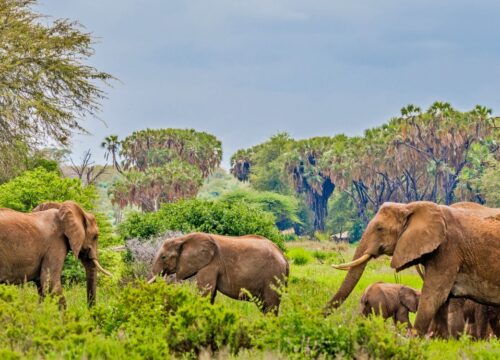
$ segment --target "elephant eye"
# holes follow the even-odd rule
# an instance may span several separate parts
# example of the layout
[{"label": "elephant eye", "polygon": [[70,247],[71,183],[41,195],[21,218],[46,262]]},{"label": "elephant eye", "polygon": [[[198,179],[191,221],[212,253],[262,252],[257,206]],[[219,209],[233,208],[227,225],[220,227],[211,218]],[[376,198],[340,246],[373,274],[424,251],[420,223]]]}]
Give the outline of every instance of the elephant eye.
[{"label": "elephant eye", "polygon": [[166,259],[166,255],[162,255],[161,258],[161,259],[165,260]]},{"label": "elephant eye", "polygon": [[380,232],[384,230],[383,229],[381,226],[378,226],[376,229],[376,231]]}]

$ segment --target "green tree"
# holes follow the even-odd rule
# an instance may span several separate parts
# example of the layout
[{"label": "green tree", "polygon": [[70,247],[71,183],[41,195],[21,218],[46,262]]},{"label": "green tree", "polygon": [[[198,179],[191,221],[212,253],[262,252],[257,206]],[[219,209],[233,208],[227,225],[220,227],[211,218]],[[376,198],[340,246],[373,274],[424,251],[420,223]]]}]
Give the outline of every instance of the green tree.
[{"label": "green tree", "polygon": [[56,201],[61,202],[67,200],[72,200],[78,203],[84,208],[91,211],[97,198],[97,192],[93,186],[82,187],[81,182],[77,179],[62,178],[59,173],[48,171],[43,168],[38,168],[33,170],[25,172],[21,175],[4,184],[0,185],[0,207],[10,208],[19,211],[26,212],[30,211],[39,204],[46,201]]},{"label": "green tree", "polygon": [[144,211],[157,211],[162,203],[176,201],[183,198],[190,198],[195,197],[203,182],[219,165],[222,157],[222,144],[215,136],[206,133],[193,130],[175,129],[148,129],[132,133],[120,143],[121,147],[120,154],[123,158],[123,177],[111,187],[112,202],[122,208],[128,205],[135,205]]},{"label": "green tree", "polygon": [[88,115],[93,116],[100,108],[100,102],[105,95],[97,85],[96,81],[108,82],[113,76],[86,64],[87,59],[93,55],[93,40],[90,34],[83,32],[78,23],[63,19],[56,19],[50,22],[44,21],[45,17],[33,11],[32,7],[38,3],[34,0],[1,0],[0,5],[0,101],[0,143],[12,143],[16,141],[22,141],[30,145],[35,145],[43,142],[48,138],[67,145],[73,131],[85,131],[78,119]]},{"label": "green tree", "polygon": [[272,192],[264,192],[247,189],[241,189],[223,194],[219,199],[222,201],[237,204],[243,203],[256,206],[259,209],[273,214],[275,218],[275,223],[279,230],[283,230],[292,227],[300,228],[302,223],[299,217],[299,200],[293,196],[280,194]]},{"label": "green tree", "polygon": [[490,167],[485,170],[480,179],[480,183],[479,187],[482,194],[486,202],[486,205],[493,207],[500,207],[500,161],[495,161]]},{"label": "green tree", "polygon": [[283,166],[284,159],[283,157],[287,152],[291,150],[295,142],[287,133],[278,133],[265,142],[245,150],[240,150],[231,157],[231,172],[239,181],[249,181],[254,189],[261,191],[272,191],[285,194],[289,194],[293,192],[288,181]]}]

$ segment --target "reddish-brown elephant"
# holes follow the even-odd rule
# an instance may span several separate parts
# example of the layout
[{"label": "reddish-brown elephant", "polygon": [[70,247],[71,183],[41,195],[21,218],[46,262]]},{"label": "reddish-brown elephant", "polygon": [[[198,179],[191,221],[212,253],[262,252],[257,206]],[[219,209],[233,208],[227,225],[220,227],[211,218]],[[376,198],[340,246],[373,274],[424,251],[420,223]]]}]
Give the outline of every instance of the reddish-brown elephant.
[{"label": "reddish-brown elephant", "polygon": [[0,209],[0,283],[20,284],[29,281],[34,281],[42,298],[47,291],[60,296],[60,304],[64,307],[65,301],[62,293],[61,276],[65,259],[70,249],[86,268],[87,284],[87,298],[89,306],[94,304],[96,295],[96,270],[100,270],[106,274],[111,275],[98,263],[97,250],[98,227],[94,216],[86,212],[77,204],[71,201],[60,203],[44,203],[35,208],[32,213],[23,213],[8,209]]},{"label": "reddish-brown elephant", "polygon": [[254,235],[235,237],[216,235],[204,233],[192,233],[181,237],[166,240],[155,257],[149,282],[153,282],[157,275],[165,275],[176,274],[176,280],[180,281],[196,276],[197,285],[206,295],[210,294],[212,304],[218,291],[234,299],[248,300],[248,293],[262,302],[262,312],[273,311],[277,314],[280,302],[280,293],[276,290],[281,284],[285,285],[289,272],[289,265],[282,251],[272,242],[265,238]]},{"label": "reddish-brown elephant", "polygon": [[438,205],[432,202],[420,201],[407,204],[385,203],[368,225],[357,248],[352,262],[334,267],[349,271],[340,288],[330,301],[325,309],[326,314],[339,305],[347,298],[362,275],[368,261],[383,254],[392,255],[391,267],[399,271],[417,264],[422,264],[425,269],[425,278],[415,323],[415,328],[420,335],[424,335],[438,310],[449,297],[467,297],[481,303],[496,306],[500,305],[500,224],[496,217],[500,210],[481,207],[487,215],[474,214],[479,210],[476,205],[469,205],[477,209],[461,208]]}]

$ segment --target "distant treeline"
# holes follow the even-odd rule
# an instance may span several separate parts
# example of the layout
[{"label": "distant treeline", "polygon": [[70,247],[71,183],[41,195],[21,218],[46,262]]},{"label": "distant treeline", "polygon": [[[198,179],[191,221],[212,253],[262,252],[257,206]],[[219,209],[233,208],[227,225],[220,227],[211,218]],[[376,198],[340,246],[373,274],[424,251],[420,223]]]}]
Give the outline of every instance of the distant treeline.
[{"label": "distant treeline", "polygon": [[357,218],[366,224],[373,213],[386,201],[403,202],[427,200],[445,204],[467,200],[499,206],[500,150],[500,120],[492,116],[492,110],[479,106],[467,112],[458,111],[447,103],[435,102],[426,112],[413,105],[402,108],[400,116],[394,118],[384,125],[364,131],[364,136],[350,137],[342,135],[295,140],[285,133],[277,134],[264,143],[236,152],[231,159],[231,172],[238,180],[250,182],[251,186],[258,190],[300,195],[314,214],[314,230],[324,230],[328,209],[328,201],[335,190],[343,193],[343,201],[350,201],[355,206]]}]

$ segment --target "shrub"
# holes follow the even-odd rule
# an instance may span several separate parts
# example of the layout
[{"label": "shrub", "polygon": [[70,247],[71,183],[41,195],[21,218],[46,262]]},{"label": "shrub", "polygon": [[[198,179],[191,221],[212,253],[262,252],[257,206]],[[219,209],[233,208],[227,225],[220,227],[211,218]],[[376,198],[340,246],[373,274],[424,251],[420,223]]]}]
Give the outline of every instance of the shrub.
[{"label": "shrub", "polygon": [[0,185],[0,207],[4,207],[24,212],[30,211],[39,204],[46,201],[59,201],[72,200],[78,203],[84,208],[92,211],[94,202],[97,198],[97,192],[93,186],[83,187],[79,179],[62,178],[57,172],[50,172],[41,167],[37,169],[25,172],[19,176],[4,184]]},{"label": "shrub", "polygon": [[302,248],[292,248],[294,249],[290,249],[287,253],[287,257],[292,260],[293,264],[298,265],[303,265],[307,264],[311,262],[313,258],[310,252]]},{"label": "shrub", "polygon": [[218,201],[211,201],[195,199],[191,199],[163,205],[157,213],[131,213],[119,227],[119,232],[124,239],[137,238],[145,239],[154,235],[158,235],[168,230],[177,230],[186,233],[197,231],[224,235],[237,236],[251,234],[261,235],[276,243],[280,248],[284,249],[284,243],[274,223],[274,219],[272,214],[257,209],[244,203],[235,204]]},{"label": "shrub", "polygon": [[299,207],[299,202],[294,196],[279,194],[274,192],[264,191],[259,191],[248,189],[237,189],[237,190],[225,193],[221,198],[222,201],[239,204],[243,203],[255,205],[258,208],[264,211],[272,213],[275,217],[276,226],[281,230],[282,230],[303,225],[298,215]]},{"label": "shrub", "polygon": [[93,311],[93,316],[99,327],[109,334],[122,332],[134,337],[134,344],[141,347],[140,350],[145,358],[154,358],[159,350],[153,351],[156,347],[150,345],[160,341],[164,354],[167,349],[174,353],[198,355],[202,349],[207,348],[214,352],[228,346],[235,353],[241,348],[250,346],[250,339],[247,333],[247,326],[239,320],[239,315],[222,305],[211,305],[208,297],[200,297],[198,291],[192,287],[185,285],[167,285],[163,282],[157,282],[149,286],[140,282],[127,285],[119,295],[117,301],[111,307],[97,306]]}]

